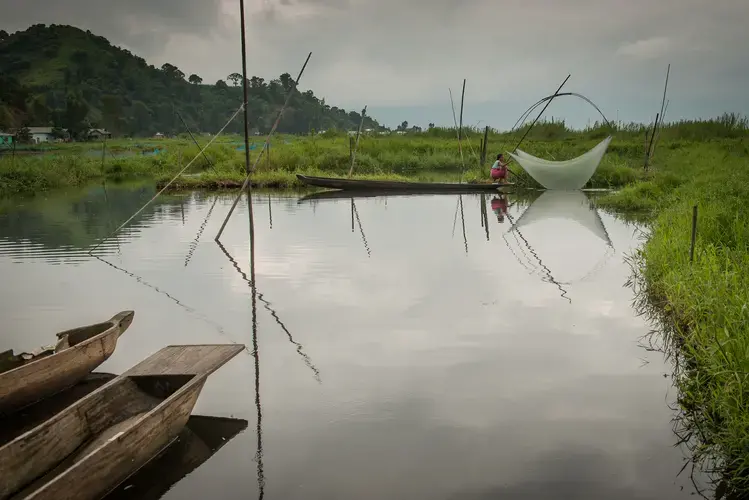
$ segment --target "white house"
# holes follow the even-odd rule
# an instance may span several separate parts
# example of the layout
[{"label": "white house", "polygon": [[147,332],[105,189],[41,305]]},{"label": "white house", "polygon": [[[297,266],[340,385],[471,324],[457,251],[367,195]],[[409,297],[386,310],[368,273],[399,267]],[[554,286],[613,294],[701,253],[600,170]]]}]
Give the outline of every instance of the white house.
[{"label": "white house", "polygon": [[54,142],[54,138],[52,134],[53,127],[28,127],[31,137],[33,143]]}]

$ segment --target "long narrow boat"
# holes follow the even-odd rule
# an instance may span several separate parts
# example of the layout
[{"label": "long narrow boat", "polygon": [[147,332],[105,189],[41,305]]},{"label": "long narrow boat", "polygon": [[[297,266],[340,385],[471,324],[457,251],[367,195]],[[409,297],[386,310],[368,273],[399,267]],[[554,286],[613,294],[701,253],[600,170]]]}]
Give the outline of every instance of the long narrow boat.
[{"label": "long narrow boat", "polygon": [[392,191],[404,191],[426,193],[439,193],[443,192],[462,193],[485,192],[494,192],[506,187],[513,187],[512,183],[497,184],[463,183],[443,183],[371,180],[349,179],[307,176],[297,173],[297,178],[303,183],[311,186],[345,190],[369,190]]},{"label": "long narrow boat", "polygon": [[77,401],[115,378],[116,374],[97,372],[93,372],[74,385],[46,398],[42,399],[6,416],[0,417],[0,446],[9,442],[25,432],[41,424]]},{"label": "long narrow boat", "polygon": [[40,425],[26,432],[0,448],[0,499],[59,500],[95,500],[101,498],[166,448],[182,432],[208,376],[244,349],[245,345],[231,344],[227,345],[191,345],[166,347],[73,404]]},{"label": "long narrow boat", "polygon": [[249,421],[241,419],[194,415],[189,418],[183,430],[175,441],[161,453],[107,495],[103,500],[158,500],[177,483],[200,466],[215,454],[227,443],[247,428]]},{"label": "long narrow boat", "polygon": [[134,311],[124,311],[117,314],[107,321],[57,333],[58,342],[55,346],[42,347],[34,352],[15,355],[10,351],[2,352],[0,364],[0,415],[11,413],[27,405],[54,394],[77,383],[112,355],[116,347],[119,336],[128,329],[134,318]]}]

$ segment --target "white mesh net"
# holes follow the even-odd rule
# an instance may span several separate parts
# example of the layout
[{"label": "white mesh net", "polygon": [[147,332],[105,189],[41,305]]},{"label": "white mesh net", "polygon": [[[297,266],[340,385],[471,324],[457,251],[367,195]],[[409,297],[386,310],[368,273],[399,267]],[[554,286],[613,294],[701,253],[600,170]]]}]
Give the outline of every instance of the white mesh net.
[{"label": "white mesh net", "polygon": [[573,190],[580,189],[585,185],[595,172],[613,137],[609,136],[589,151],[578,157],[564,161],[550,161],[535,157],[518,149],[515,153],[507,153],[513,158],[538,182],[547,189],[554,190]]}]

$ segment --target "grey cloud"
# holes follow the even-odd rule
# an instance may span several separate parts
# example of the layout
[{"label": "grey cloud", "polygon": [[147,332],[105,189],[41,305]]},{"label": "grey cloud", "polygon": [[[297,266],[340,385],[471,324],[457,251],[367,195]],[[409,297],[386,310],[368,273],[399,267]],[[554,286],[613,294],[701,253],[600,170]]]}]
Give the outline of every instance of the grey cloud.
[{"label": "grey cloud", "polygon": [[114,43],[125,45],[134,49],[144,56],[158,55],[163,46],[175,33],[192,33],[202,36],[208,35],[217,28],[221,20],[220,0],[132,0],[125,2],[110,0],[69,0],[62,2],[43,0],[23,0],[21,8],[17,0],[0,0],[0,9],[4,17],[2,24],[13,30],[22,30],[33,24],[70,24],[108,38]]}]

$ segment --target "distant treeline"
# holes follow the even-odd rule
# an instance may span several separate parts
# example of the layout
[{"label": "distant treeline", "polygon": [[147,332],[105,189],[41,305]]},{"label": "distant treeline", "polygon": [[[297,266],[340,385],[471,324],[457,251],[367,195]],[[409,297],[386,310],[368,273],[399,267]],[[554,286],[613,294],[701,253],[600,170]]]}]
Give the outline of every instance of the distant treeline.
[{"label": "distant treeline", "polygon": [[[107,39],[70,26],[40,24],[12,34],[0,30],[0,130],[17,129],[26,126],[66,127],[75,138],[90,127],[104,127],[117,136],[149,136],[158,132],[169,135],[186,131],[179,114],[193,131],[217,133],[242,103],[241,75],[234,73],[227,76],[228,84],[223,79],[208,85],[197,74],[187,76],[174,65],[168,63],[157,68],[128,51],[112,45]],[[315,130],[348,130],[357,128],[361,120],[360,113],[331,106],[308,90],[303,93],[295,90],[277,130],[282,133],[305,134]],[[290,74],[285,73],[269,81],[256,76],[249,78],[248,119],[252,132],[265,133],[270,129],[294,82]],[[240,133],[243,128],[241,116],[227,127],[229,133]],[[381,129],[377,121],[365,116],[364,128]]]}]

